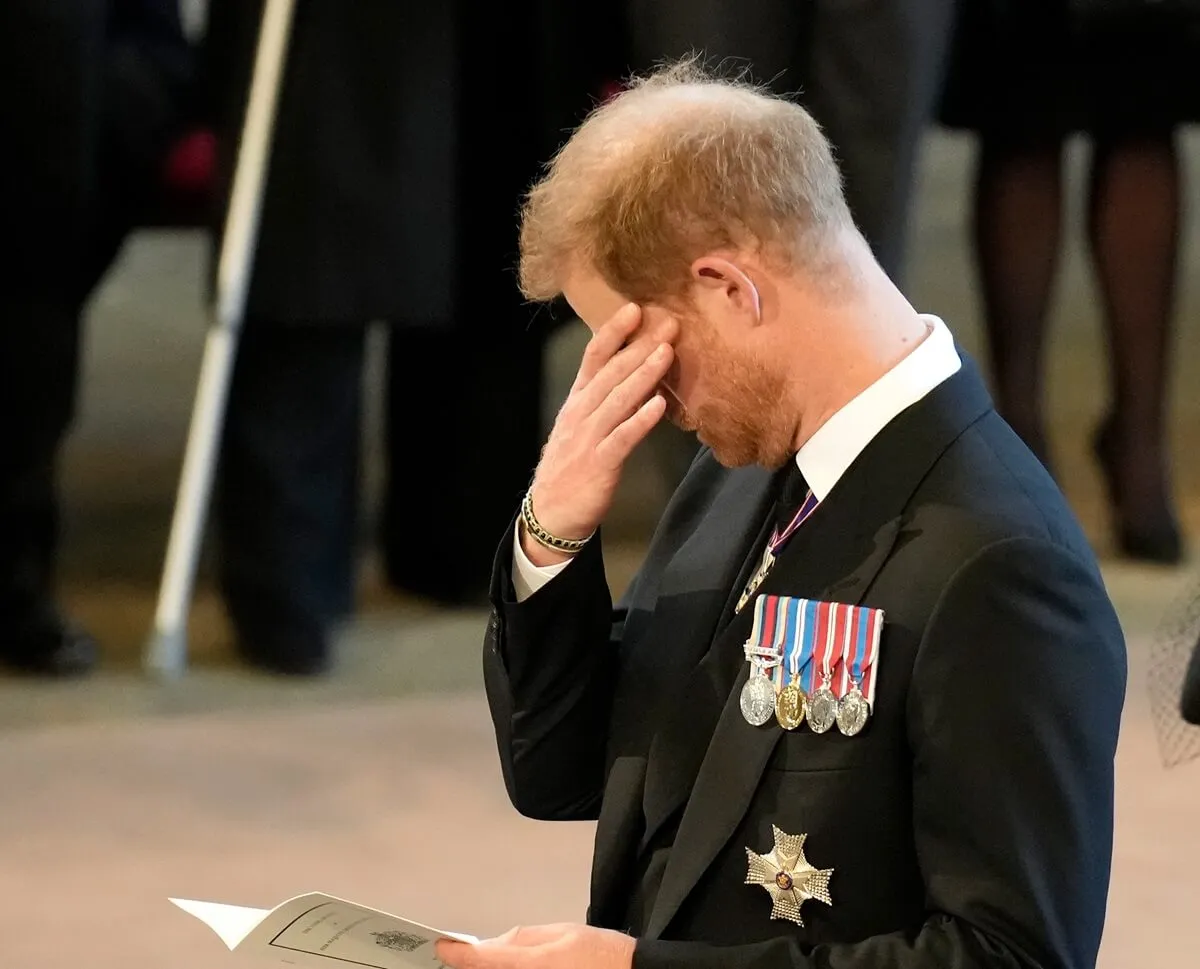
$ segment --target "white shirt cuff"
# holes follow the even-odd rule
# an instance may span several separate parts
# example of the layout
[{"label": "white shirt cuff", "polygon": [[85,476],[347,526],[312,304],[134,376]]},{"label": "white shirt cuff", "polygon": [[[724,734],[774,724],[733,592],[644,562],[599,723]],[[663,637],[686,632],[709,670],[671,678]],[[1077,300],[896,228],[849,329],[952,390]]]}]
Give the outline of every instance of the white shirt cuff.
[{"label": "white shirt cuff", "polygon": [[514,545],[512,579],[517,602],[524,602],[561,572],[570,564],[571,560],[549,566],[540,567],[533,564],[524,551],[521,544],[521,528],[518,524],[514,529]]}]

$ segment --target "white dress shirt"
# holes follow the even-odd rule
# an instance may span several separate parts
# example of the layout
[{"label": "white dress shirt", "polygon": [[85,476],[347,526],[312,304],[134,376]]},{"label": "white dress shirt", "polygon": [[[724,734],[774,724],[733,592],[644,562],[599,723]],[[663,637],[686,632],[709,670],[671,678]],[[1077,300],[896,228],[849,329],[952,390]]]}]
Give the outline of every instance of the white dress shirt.
[{"label": "white dress shirt", "polygon": [[[857,457],[888,423],[957,372],[962,367],[952,335],[943,321],[935,316],[922,315],[929,330],[927,336],[905,358],[830,417],[799,450],[796,456],[797,465],[817,500],[822,502]],[[537,567],[522,550],[519,527],[514,530],[514,565],[512,576],[517,602],[525,601],[569,565],[570,561],[547,567]]]}]

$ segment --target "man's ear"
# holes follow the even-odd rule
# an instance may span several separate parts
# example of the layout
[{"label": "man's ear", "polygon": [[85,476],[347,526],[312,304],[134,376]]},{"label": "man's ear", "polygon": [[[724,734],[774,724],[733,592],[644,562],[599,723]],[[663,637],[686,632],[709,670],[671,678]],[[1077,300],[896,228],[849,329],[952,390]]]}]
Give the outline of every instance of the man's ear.
[{"label": "man's ear", "polygon": [[747,273],[725,258],[713,255],[699,257],[693,263],[691,269],[693,284],[700,300],[717,317],[739,316],[746,319],[754,326],[762,321],[762,306],[758,289]]}]

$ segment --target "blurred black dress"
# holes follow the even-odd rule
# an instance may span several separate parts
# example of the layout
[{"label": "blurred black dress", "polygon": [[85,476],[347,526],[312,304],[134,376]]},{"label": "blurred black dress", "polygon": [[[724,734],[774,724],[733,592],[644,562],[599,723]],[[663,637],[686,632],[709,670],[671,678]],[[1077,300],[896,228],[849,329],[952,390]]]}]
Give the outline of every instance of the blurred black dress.
[{"label": "blurred black dress", "polygon": [[1183,122],[1200,120],[1200,0],[961,0],[940,118],[944,126],[1022,138],[1060,137],[1075,132],[1091,133],[1161,131]]},{"label": "blurred black dress", "polygon": [[1053,464],[1043,411],[1043,362],[1050,302],[1062,250],[1064,198],[1063,149],[1066,136],[1083,132],[1091,142],[1085,225],[1109,347],[1110,389],[1108,408],[1092,435],[1092,450],[1106,481],[1118,546],[1125,556],[1172,565],[1182,558],[1182,538],[1171,496],[1166,405],[1183,194],[1175,130],[1200,116],[1200,0],[962,0],[940,117],[946,126],[976,131],[979,143],[971,227],[991,357],[994,390],[1000,413],[1048,466]]}]

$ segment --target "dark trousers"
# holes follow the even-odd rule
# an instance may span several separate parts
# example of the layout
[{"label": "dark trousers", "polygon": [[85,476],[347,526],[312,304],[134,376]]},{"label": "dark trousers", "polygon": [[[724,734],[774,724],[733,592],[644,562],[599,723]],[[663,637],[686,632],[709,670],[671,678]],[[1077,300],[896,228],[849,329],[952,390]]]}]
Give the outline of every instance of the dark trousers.
[{"label": "dark trousers", "polygon": [[74,413],[79,349],[79,303],[50,291],[18,292],[9,289],[0,294],[0,478],[0,637],[52,598],[58,521],[55,481],[59,448]]},{"label": "dark trousers", "polygon": [[884,268],[897,280],[902,279],[916,160],[922,135],[931,117],[941,83],[955,0],[628,0],[630,38],[636,59],[643,69],[655,61],[700,49],[715,62],[728,57],[749,60],[755,78],[781,92],[796,93],[819,121],[836,148],[852,212]]},{"label": "dark trousers", "polygon": [[219,547],[219,579],[231,617],[241,632],[270,642],[287,641],[293,634],[322,635],[327,626],[353,608],[360,464],[362,374],[365,344],[365,328],[276,326],[249,320],[241,336],[231,388],[217,479],[214,523]]},{"label": "dark trousers", "polygon": [[[353,609],[358,559],[363,371],[366,328],[275,326],[251,320],[244,331],[234,375],[218,479],[216,515],[220,581],[232,616],[243,636],[278,640],[290,630],[323,630]],[[536,461],[540,440],[541,344],[532,338],[463,336],[450,331],[395,328],[390,338],[385,443],[388,470],[379,536],[388,579],[401,589],[451,604],[477,599],[485,592],[495,544],[511,518]]]},{"label": "dark trousers", "polygon": [[97,105],[102,84],[105,5],[95,0],[14,0],[0,5],[0,221],[16,244],[0,262],[0,637],[4,637],[50,594],[57,526],[54,479],[58,448],[74,411],[81,297],[78,267],[88,233],[99,131]]},{"label": "dark trousers", "polygon": [[0,4],[0,129],[5,135],[0,160],[0,222],[18,244],[0,263],[0,637],[52,600],[58,525],[56,469],[60,447],[75,414],[82,309],[115,258],[126,236],[155,191],[158,166],[180,121],[190,62],[175,0],[143,0],[115,5],[95,0],[24,0]]},{"label": "dark trousers", "polygon": [[52,600],[58,534],[57,467],[60,449],[75,417],[80,360],[82,319],[87,301],[103,279],[131,229],[130,210],[117,208],[111,201],[94,212],[85,238],[70,255],[46,256],[46,264],[26,273],[0,272],[0,631],[12,619]]}]

